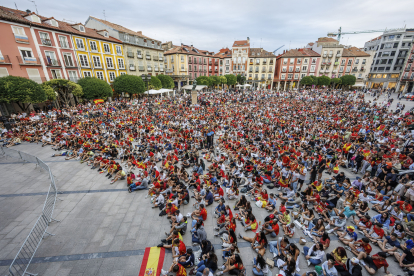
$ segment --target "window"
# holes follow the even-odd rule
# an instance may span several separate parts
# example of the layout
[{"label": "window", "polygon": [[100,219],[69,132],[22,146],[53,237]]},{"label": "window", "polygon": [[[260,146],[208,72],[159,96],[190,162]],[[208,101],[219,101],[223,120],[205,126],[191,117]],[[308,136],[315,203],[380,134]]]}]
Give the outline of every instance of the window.
[{"label": "window", "polygon": [[99,79],[104,80],[103,72],[96,72],[96,77]]},{"label": "window", "polygon": [[77,79],[77,72],[75,71],[68,71],[69,79],[69,80],[76,81],[77,81],[78,77]]},{"label": "window", "polygon": [[51,46],[52,46],[51,40],[49,39],[49,35],[48,33],[40,32],[39,31],[40,40],[42,45]]},{"label": "window", "polygon": [[12,30],[14,34],[19,36],[23,36],[28,37],[25,34],[24,28],[15,26],[12,26]]},{"label": "window", "polygon": [[111,57],[107,57],[106,60],[108,69],[109,68],[114,68],[113,62]]},{"label": "window", "polygon": [[355,63],[356,65],[359,64],[359,59],[356,59]]},{"label": "window", "polygon": [[348,66],[352,65],[352,60],[348,60]]},{"label": "window", "polygon": [[87,55],[81,54],[80,53],[79,58],[81,66],[82,67],[89,67],[88,62]]},{"label": "window", "polygon": [[108,44],[103,44],[105,53],[110,53],[110,48]]},{"label": "window", "polygon": [[294,74],[288,74],[288,80],[292,79],[293,75]]},{"label": "window", "polygon": [[24,60],[28,60],[29,59],[34,58],[33,54],[31,50],[20,50],[22,56]]},{"label": "window", "polygon": [[341,60],[341,65],[345,65],[346,60],[344,59]]},{"label": "window", "polygon": [[300,66],[296,66],[295,71],[295,72],[299,72],[300,70]]},{"label": "window", "polygon": [[77,39],[75,39],[76,43],[77,49],[84,49],[84,43],[82,39],[75,38]]},{"label": "window", "polygon": [[85,32],[85,30],[84,26],[80,25],[79,28],[79,29],[81,32]]},{"label": "window", "polygon": [[124,61],[121,57],[120,59],[119,57],[118,62],[119,69],[124,69],[125,68],[124,65]]},{"label": "window", "polygon": [[66,67],[74,67],[74,64],[72,58],[72,54],[70,53],[63,53],[63,57],[64,61]]},{"label": "window", "polygon": [[290,64],[294,64],[294,59],[290,59]]},{"label": "window", "polygon": [[98,56],[92,56],[94,64],[94,67],[97,68],[102,68],[100,60],[100,57]]},{"label": "window", "polygon": [[313,65],[312,64],[310,71],[310,72],[314,72],[315,71],[315,67],[317,66]]},{"label": "window", "polygon": [[9,75],[7,69],[8,68],[0,68],[0,77],[4,77]]},{"label": "window", "polygon": [[297,64],[300,64],[301,63],[301,59],[299,57],[297,60]]},{"label": "window", "polygon": [[289,72],[293,72],[293,66],[289,66]]},{"label": "window", "polygon": [[115,73],[113,72],[109,72],[109,77],[110,81],[114,81],[115,77]]},{"label": "window", "polygon": [[286,78],[286,74],[281,74],[281,79],[285,79]]},{"label": "window", "polygon": [[304,64],[307,64],[308,63],[308,59],[304,59]]},{"label": "window", "polygon": [[39,71],[38,69],[27,69],[27,71],[29,78],[30,79],[38,83],[41,83],[42,81],[40,76]]},{"label": "window", "polygon": [[58,70],[52,69],[51,71],[52,79],[61,79],[61,75],[60,70]]},{"label": "window", "polygon": [[307,74],[301,74],[301,78],[304,78],[306,75]]},{"label": "window", "polygon": [[90,47],[91,51],[93,51],[97,52],[98,51],[96,42],[94,41],[90,41]]},{"label": "window", "polygon": [[63,36],[59,36],[60,47],[63,48],[69,48],[69,45],[67,41],[67,37]]},{"label": "window", "polygon": [[362,61],[362,65],[365,65],[366,63],[366,59],[363,59]]},{"label": "window", "polygon": [[286,58],[284,58],[283,63],[285,66],[287,63],[288,59]]},{"label": "window", "polygon": [[302,71],[307,71],[307,66],[303,66],[302,69]]},{"label": "window", "polygon": [[316,64],[316,58],[312,58],[312,64]]},{"label": "window", "polygon": [[91,72],[89,71],[84,71],[84,77],[91,77]]}]

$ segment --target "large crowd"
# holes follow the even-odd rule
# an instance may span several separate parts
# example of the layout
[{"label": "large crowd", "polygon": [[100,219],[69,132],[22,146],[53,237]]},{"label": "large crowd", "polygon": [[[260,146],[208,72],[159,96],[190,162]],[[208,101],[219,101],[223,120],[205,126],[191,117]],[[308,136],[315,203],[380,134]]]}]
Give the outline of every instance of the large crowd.
[{"label": "large crowd", "polygon": [[[267,91],[200,93],[197,105],[192,105],[189,95],[149,99],[119,100],[95,105],[90,103],[59,109],[12,115],[13,123],[11,129],[2,129],[1,138],[2,146],[13,147],[23,142],[41,143],[56,150],[55,156],[78,160],[108,178],[108,184],[125,181],[128,192],[143,192],[153,208],[158,208],[161,216],[165,216],[171,226],[158,246],[171,249],[173,260],[172,266],[161,274],[174,273],[178,276],[192,275],[205,276],[216,274],[247,275],[245,263],[253,262],[253,275],[271,275],[274,266],[279,268],[278,273],[284,276],[335,276],[362,275],[363,269],[374,276],[380,268],[389,275],[388,262],[394,259],[405,272],[414,271],[414,209],[414,182],[410,173],[402,174],[414,168],[414,146],[411,142],[414,122],[413,114],[398,102],[396,111],[389,108],[392,99],[367,101],[364,94],[354,91],[305,90],[286,92]],[[204,227],[208,215],[216,217],[215,236],[222,239],[222,248],[215,248]],[[237,244],[244,241],[249,243],[256,256],[253,260],[243,260]],[[186,214],[180,213],[180,205],[194,205],[193,212]],[[329,242],[335,236],[344,245],[332,249]],[[258,211],[258,207],[269,213],[262,222],[256,216]],[[310,268],[300,275],[299,260],[305,261]],[[183,242],[184,234],[191,235],[192,246]]]}]

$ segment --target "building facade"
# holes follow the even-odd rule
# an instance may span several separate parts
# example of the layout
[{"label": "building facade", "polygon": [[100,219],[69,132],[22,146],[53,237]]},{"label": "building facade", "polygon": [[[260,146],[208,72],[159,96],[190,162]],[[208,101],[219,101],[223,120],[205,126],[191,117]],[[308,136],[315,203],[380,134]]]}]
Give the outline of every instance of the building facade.
[{"label": "building facade", "polygon": [[249,57],[247,67],[247,75],[246,82],[254,85],[254,87],[258,87],[262,88],[271,89],[273,88],[274,70],[275,67],[276,57],[273,53],[263,50],[263,48],[249,48]]},{"label": "building facade", "polygon": [[109,35],[121,41],[124,47],[123,56],[126,61],[126,67],[128,74],[135,75],[140,75],[145,74],[152,75],[156,75],[164,73],[164,56],[163,54],[164,50],[161,46],[161,41],[153,39],[142,34],[142,31],[136,32],[114,23],[90,16],[84,26],[100,30],[104,29],[108,31]]},{"label": "building facade", "polygon": [[295,49],[284,51],[281,55],[277,56],[275,64],[274,82],[274,86],[278,91],[281,90],[285,91],[287,90],[294,89],[298,86],[301,79],[306,76],[317,76],[317,69],[320,64],[320,54],[314,51],[309,48],[303,48],[299,49]]},{"label": "building facade", "polygon": [[1,26],[5,31],[5,39],[1,39],[0,46],[1,57],[0,63],[0,76],[11,75],[27,77],[40,83],[52,79],[68,79],[75,82],[82,77],[97,77],[110,83],[119,75],[126,74],[122,42],[109,35],[108,31],[91,29],[80,23],[72,24],[57,20],[52,17],[44,17],[29,11],[22,11],[0,7]]},{"label": "building facade", "polygon": [[368,88],[377,89],[390,89],[394,91],[404,91],[406,82],[402,82],[403,71],[405,64],[407,64],[406,60],[410,57],[410,50],[412,47],[414,35],[414,29],[401,28],[397,29],[386,30],[381,36],[373,40],[366,42],[364,46],[364,51],[375,51],[370,69],[367,82],[368,84]]},{"label": "building facade", "polygon": [[232,60],[230,70],[230,74],[238,75],[247,76],[247,68],[249,57],[250,44],[250,40],[248,36],[246,40],[234,41],[232,48]]},{"label": "building facade", "polygon": [[[190,79],[192,79],[197,75],[202,73],[201,69],[203,65],[199,65],[201,59],[202,54],[196,52],[192,50],[190,46],[184,46],[183,44],[180,46],[176,46],[169,50],[164,53],[164,65],[166,74],[172,77],[174,81],[176,87],[180,90],[183,85],[189,84]],[[192,54],[190,62],[189,60],[190,50]]]},{"label": "building facade", "polygon": [[218,65],[219,72],[219,76],[224,76],[222,75],[230,74],[230,71],[232,59],[232,51],[228,48],[221,48],[219,52],[214,55],[217,60],[218,58],[219,67]]},{"label": "building facade", "polygon": [[412,44],[405,63],[404,62],[403,71],[400,78],[400,82],[402,89],[403,93],[410,92],[414,92],[414,45]]}]

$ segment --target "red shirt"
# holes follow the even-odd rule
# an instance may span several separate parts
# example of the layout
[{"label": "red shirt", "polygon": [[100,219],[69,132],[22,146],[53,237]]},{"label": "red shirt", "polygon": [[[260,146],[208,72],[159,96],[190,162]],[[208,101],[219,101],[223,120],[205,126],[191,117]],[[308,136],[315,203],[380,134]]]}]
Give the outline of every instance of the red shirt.
[{"label": "red shirt", "polygon": [[275,225],[274,223],[272,227],[277,236],[279,233],[279,226],[276,222]]},{"label": "red shirt", "polygon": [[286,210],[286,207],[282,205],[281,207],[280,205],[279,211],[284,214]]},{"label": "red shirt", "polygon": [[[376,259],[372,258],[372,260],[376,267],[379,269],[382,267],[388,267],[389,265],[385,259],[381,260],[380,259]],[[371,257],[378,257],[378,254],[376,254]]]},{"label": "red shirt", "polygon": [[203,221],[206,221],[207,217],[207,212],[205,208],[203,208],[200,212],[201,217],[202,215]]},{"label": "red shirt", "polygon": [[181,264],[177,263],[177,264],[179,267],[179,269],[177,273],[176,272],[176,276],[187,276],[187,274],[186,270]]},{"label": "red shirt", "polygon": [[366,254],[369,255],[372,250],[372,247],[368,244],[364,245],[362,241],[363,240],[358,240],[359,244],[360,242],[360,247],[361,245],[364,249]]},{"label": "red shirt", "polygon": [[397,201],[398,206],[399,204],[400,209],[404,211],[405,210],[406,212],[410,212],[412,210],[412,206],[410,204],[406,204],[405,208],[403,208],[403,204],[406,202],[403,201]]},{"label": "red shirt", "polygon": [[185,255],[187,251],[186,248],[185,244],[180,240],[179,245],[179,254],[181,255]]},{"label": "red shirt", "polygon": [[375,225],[373,229],[376,234],[381,238],[383,238],[384,234],[384,230],[381,228],[379,228],[376,226]]}]

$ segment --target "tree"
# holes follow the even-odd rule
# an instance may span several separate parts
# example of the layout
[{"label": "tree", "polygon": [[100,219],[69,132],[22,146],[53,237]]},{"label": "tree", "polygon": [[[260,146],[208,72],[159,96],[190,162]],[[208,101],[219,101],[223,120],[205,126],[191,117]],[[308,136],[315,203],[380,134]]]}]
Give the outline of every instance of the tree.
[{"label": "tree", "polygon": [[90,100],[97,99],[101,99],[105,100],[109,97],[113,97],[113,92],[110,85],[105,81],[97,78],[87,77],[83,78],[81,78],[78,82],[78,84],[82,87],[83,93],[83,97]]},{"label": "tree", "polygon": [[42,87],[45,92],[47,100],[51,100],[52,101],[56,100],[57,94],[53,89],[53,88],[46,84],[46,82],[42,83]]},{"label": "tree", "polygon": [[314,83],[314,79],[310,76],[306,76],[304,77],[300,80],[300,84],[305,85],[305,86],[308,85],[313,85]]},{"label": "tree", "polygon": [[171,89],[173,89],[175,85],[173,80],[170,76],[161,74],[156,77],[161,81],[162,85],[162,88]]},{"label": "tree", "polygon": [[40,84],[37,83],[32,80],[21,77],[9,76],[0,78],[0,103],[15,103],[22,109],[20,110],[26,111],[30,105],[30,104],[43,102],[47,99],[45,92]]},{"label": "tree", "polygon": [[331,79],[331,84],[333,85],[333,89],[335,89],[336,86],[341,84],[342,82],[340,78],[335,78]]},{"label": "tree", "polygon": [[327,76],[320,76],[316,79],[318,79],[318,85],[328,86],[330,84],[331,80],[332,79]]},{"label": "tree", "polygon": [[64,79],[53,79],[51,80],[46,82],[41,85],[44,85],[42,86],[49,87],[54,91],[56,95],[55,99],[56,99],[62,102],[65,106],[69,106],[71,105],[71,101],[72,95],[77,97],[81,97],[83,95],[83,91],[81,86],[80,85],[68,80]]},{"label": "tree", "polygon": [[245,81],[246,81],[246,77],[243,75],[242,75],[239,82],[240,85],[244,85]]},{"label": "tree", "polygon": [[160,80],[155,76],[151,76],[151,79],[149,83],[149,89],[151,89],[158,90],[162,88],[162,84]]},{"label": "tree", "polygon": [[352,75],[345,75],[340,78],[341,80],[342,87],[343,86],[348,86],[348,90],[350,85],[351,86],[354,85],[356,81],[356,77]]},{"label": "tree", "polygon": [[213,76],[215,75],[209,77],[211,85],[212,86],[216,86],[220,84],[220,80],[218,76]]},{"label": "tree", "polygon": [[210,84],[211,80],[208,78],[210,77],[204,76],[199,76],[197,79],[196,77],[197,85],[202,85],[211,86],[211,82]]},{"label": "tree", "polygon": [[242,78],[241,74],[238,74],[236,77],[237,83],[239,83],[240,85],[241,81],[241,76]]},{"label": "tree", "polygon": [[225,84],[227,83],[227,78],[224,76],[219,76],[220,84],[222,85],[222,89],[224,85]]},{"label": "tree", "polygon": [[136,94],[140,94],[144,93],[145,89],[144,84],[142,78],[134,75],[128,75],[124,74],[126,75],[121,75],[115,78],[114,82],[113,83],[113,88],[116,93],[120,94],[124,93],[128,93],[131,95]]},{"label": "tree", "polygon": [[318,85],[318,78],[317,77],[312,75],[313,76],[309,76],[313,79],[313,83],[311,84],[315,85]]},{"label": "tree", "polygon": [[228,86],[235,85],[237,83],[237,79],[236,76],[235,76],[232,74],[229,74],[225,75],[225,76],[227,80],[227,84]]}]

